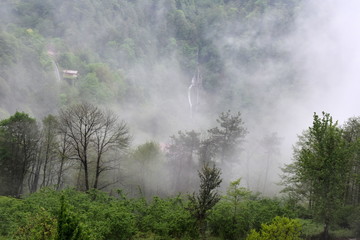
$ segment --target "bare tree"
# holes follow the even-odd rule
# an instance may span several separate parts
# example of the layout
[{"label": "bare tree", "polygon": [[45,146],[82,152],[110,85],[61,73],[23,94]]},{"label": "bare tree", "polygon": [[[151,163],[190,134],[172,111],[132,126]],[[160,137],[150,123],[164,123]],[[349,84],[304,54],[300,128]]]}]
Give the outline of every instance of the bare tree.
[{"label": "bare tree", "polygon": [[58,164],[59,164],[57,172],[57,177],[56,188],[58,191],[61,187],[63,183],[63,176],[65,171],[69,167],[65,166],[69,159],[71,152],[71,147],[68,135],[66,131],[65,132],[61,132],[61,127],[59,132],[58,135],[59,140],[57,152],[58,156]]},{"label": "bare tree", "polygon": [[60,131],[68,136],[70,145],[73,152],[71,158],[75,159],[80,161],[82,166],[84,170],[85,189],[88,190],[90,189],[89,180],[89,154],[91,141],[94,134],[101,128],[102,114],[100,110],[93,105],[86,103],[72,106],[64,110],[61,110],[59,118],[60,120]]},{"label": "bare tree", "polygon": [[129,134],[129,129],[124,121],[119,122],[117,117],[112,112],[108,111],[105,113],[103,113],[103,118],[101,123],[101,127],[95,132],[94,144],[96,149],[96,158],[95,179],[94,183],[93,188],[97,189],[99,182],[99,177],[101,173],[109,169],[103,157],[105,154],[111,150],[122,150],[128,148],[130,143],[131,138]]},{"label": "bare tree", "polygon": [[53,176],[52,172],[53,170],[54,169],[50,166],[53,165],[56,159],[57,153],[56,151],[58,147],[57,135],[58,121],[55,116],[51,115],[49,115],[43,119],[42,140],[42,146],[43,150],[41,153],[43,156],[43,161],[44,163],[42,171],[43,173],[41,187],[48,186],[51,182]]},{"label": "bare tree", "polygon": [[109,169],[103,157],[109,150],[120,149],[124,149],[129,145],[130,139],[128,128],[124,122],[119,123],[117,118],[112,112],[105,112],[93,105],[88,103],[84,103],[75,105],[61,111],[59,116],[60,122],[60,132],[66,135],[70,144],[71,152],[68,158],[80,161],[80,165],[84,172],[85,191],[90,190],[90,166],[92,153],[95,153],[95,159],[94,188],[98,188],[99,177],[102,172]]}]

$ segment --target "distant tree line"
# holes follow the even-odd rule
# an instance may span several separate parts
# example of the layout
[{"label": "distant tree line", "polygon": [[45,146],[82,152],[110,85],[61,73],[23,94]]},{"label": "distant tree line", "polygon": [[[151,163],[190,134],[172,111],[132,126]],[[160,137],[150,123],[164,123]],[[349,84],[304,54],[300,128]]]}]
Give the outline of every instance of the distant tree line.
[{"label": "distant tree line", "polygon": [[[155,194],[156,176],[162,171],[168,174],[167,178],[172,183],[167,194],[193,191],[197,182],[196,171],[206,164],[216,164],[222,166],[231,161],[245,136],[246,129],[239,113],[233,115],[230,111],[221,114],[218,120],[219,126],[208,130],[202,139],[199,132],[191,131],[180,132],[170,138],[170,142],[162,151],[156,142],[148,142],[131,151],[130,145],[132,137],[126,123],[122,121],[112,112],[88,103],[82,103],[62,109],[57,116],[50,115],[44,118],[41,125],[27,114],[22,112],[17,112],[12,116],[0,122],[0,176],[2,183],[0,189],[0,195],[20,197],[24,193],[32,193],[45,186],[53,186],[57,189],[61,189],[66,185],[72,185],[83,191],[106,188],[120,180],[113,175],[120,174],[132,174],[127,179],[123,179],[123,184],[130,183],[134,178],[134,183],[145,196],[150,197]],[[119,169],[128,167],[123,172]]]},{"label": "distant tree line", "polygon": [[[126,123],[118,120],[114,114],[86,103],[71,106],[60,111],[58,116],[46,116],[40,128],[28,114],[19,112],[0,122],[0,165],[1,195],[24,198],[23,193],[31,193],[27,200],[33,207],[48,198],[49,203],[39,210],[35,208],[36,215],[24,223],[13,219],[13,215],[28,211],[13,198],[0,197],[0,216],[8,228],[0,228],[0,233],[4,236],[16,235],[47,234],[80,235],[87,239],[103,239],[120,236],[139,236],[147,232],[148,236],[170,236],[174,238],[181,236],[206,239],[210,235],[226,239],[289,239],[333,239],[337,236],[348,237],[359,236],[359,171],[358,164],[360,118],[351,118],[341,127],[328,113],[314,114],[312,126],[304,131],[294,149],[294,162],[284,167],[283,186],[284,199],[262,197],[246,188],[240,186],[241,178],[231,182],[225,195],[221,196],[217,190],[223,181],[220,173],[231,163],[247,132],[242,122],[240,113],[233,114],[229,111],[220,114],[217,121],[219,125],[201,134],[194,131],[182,131],[170,138],[171,142],[162,150],[156,142],[147,142],[132,150],[130,146],[131,137]],[[105,172],[118,168],[120,163],[128,177],[122,184],[123,189],[118,191],[115,199],[97,190],[112,183]],[[167,192],[163,199],[156,196],[162,194],[155,185],[159,169],[167,170],[171,178],[160,176],[162,182],[169,181],[174,192]],[[131,199],[126,194],[130,188],[126,184],[136,184],[141,195]],[[77,194],[72,189],[63,190],[65,175],[75,175],[66,183],[79,189]],[[85,208],[89,210],[81,213],[82,219],[75,218],[71,211],[80,211]],[[74,206],[73,210],[65,202],[61,194],[66,194]],[[183,193],[174,198],[165,198],[175,192]],[[92,230],[98,223],[102,226],[97,233]],[[95,212],[98,219],[95,223],[90,215]],[[117,209],[119,215],[110,214],[111,209]],[[131,161],[137,172],[127,166]],[[34,221],[39,223],[34,231],[30,231],[34,225]],[[110,224],[107,217],[114,219]],[[87,192],[84,197],[79,192]],[[78,224],[82,221],[88,225]],[[57,205],[60,210],[54,210]]]},{"label": "distant tree line", "polygon": [[78,179],[79,187],[85,190],[102,188],[99,180],[102,174],[109,169],[110,155],[113,151],[121,151],[127,149],[131,139],[127,125],[123,122],[119,121],[115,114],[109,111],[104,111],[94,105],[86,103],[72,106],[60,112],[58,116],[49,115],[43,119],[41,127],[37,124],[35,119],[25,113],[17,112],[11,117],[0,122],[0,147],[1,151],[0,158],[1,173],[0,177],[2,182],[0,194],[19,197],[26,187],[30,193],[37,191],[40,187],[53,186],[57,189],[63,188],[63,180],[65,172],[71,168],[78,169]]}]

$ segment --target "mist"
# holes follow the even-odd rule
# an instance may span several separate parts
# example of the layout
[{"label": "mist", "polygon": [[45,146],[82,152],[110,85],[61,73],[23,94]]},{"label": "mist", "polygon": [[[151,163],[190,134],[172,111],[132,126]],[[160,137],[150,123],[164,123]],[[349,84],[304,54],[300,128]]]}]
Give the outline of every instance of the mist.
[{"label": "mist", "polygon": [[[35,25],[46,41],[54,43],[61,37],[61,44],[54,44],[58,53],[57,60],[63,69],[70,67],[80,71],[84,79],[90,70],[80,64],[66,64],[60,60],[64,53],[73,53],[87,63],[105,62],[118,77],[117,81],[125,85],[122,93],[111,93],[117,101],[94,100],[97,104],[111,109],[127,122],[133,135],[133,148],[150,141],[155,141],[165,146],[170,143],[170,136],[181,130],[197,130],[205,136],[208,129],[216,126],[219,114],[230,109],[234,113],[241,112],[248,133],[237,154],[237,161],[231,165],[233,170],[222,172],[226,183],[241,177],[244,186],[267,195],[275,194],[282,188],[277,185],[281,167],[292,161],[292,146],[297,142],[297,136],[311,124],[313,112],[328,111],[340,124],[353,116],[357,116],[358,86],[360,55],[358,44],[360,40],[360,31],[355,27],[360,17],[357,12],[360,2],[353,0],[345,2],[330,1],[302,1],[294,6],[280,2],[276,6],[253,17],[245,24],[237,18],[222,20],[221,9],[214,13],[215,24],[210,21],[203,25],[200,38],[193,40],[177,38],[178,30],[172,30],[168,13],[176,10],[175,1],[154,1],[150,3],[124,1],[112,6],[108,4],[90,5],[80,1],[45,1],[52,6],[51,11],[41,17],[51,16],[52,23],[45,21]],[[35,63],[28,65],[29,61],[20,58],[4,68],[0,77],[1,89],[0,117],[5,118],[17,111],[26,111],[39,119],[81,99],[82,88],[70,90],[71,86],[65,81],[58,83],[51,67]],[[202,67],[203,84],[200,89],[199,104],[192,114],[188,99],[188,90],[198,65]],[[12,11],[12,4],[4,4],[2,19],[7,23],[0,28],[4,32],[12,30],[11,24],[19,24],[25,28],[31,27],[21,22]],[[186,47],[185,40],[206,43],[206,51],[187,49],[181,52]],[[208,57],[217,60],[218,71],[207,61]],[[21,50],[25,52],[35,48],[25,44]],[[98,18],[100,10],[111,14]],[[119,16],[112,15],[111,7],[118,10]],[[187,16],[190,31],[192,27],[191,16]],[[287,7],[291,10],[285,13],[280,11]],[[165,36],[165,31],[171,32],[171,37]],[[152,176],[154,182],[162,182]],[[234,7],[245,8],[234,3]],[[42,51],[50,44],[44,44]],[[174,14],[175,19],[182,16]],[[128,170],[135,171],[131,165]],[[58,95],[64,96],[64,102]],[[157,167],[165,172],[164,167]]]}]

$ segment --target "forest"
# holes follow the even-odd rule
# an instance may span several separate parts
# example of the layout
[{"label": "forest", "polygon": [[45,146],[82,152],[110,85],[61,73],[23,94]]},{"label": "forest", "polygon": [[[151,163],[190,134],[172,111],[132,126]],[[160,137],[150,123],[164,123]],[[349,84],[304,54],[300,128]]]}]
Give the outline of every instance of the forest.
[{"label": "forest", "polygon": [[[349,88],[333,86],[332,77],[350,77],[356,61],[345,66],[324,60],[323,52],[345,57],[347,52],[337,55],[333,46],[342,46],[344,40],[334,34],[344,30],[320,11],[320,7],[305,0],[107,0],[2,0],[0,4],[0,239],[188,239],[231,240],[354,239],[360,235],[360,117],[345,117],[338,120],[338,110],[334,116],[323,103],[329,101],[330,106],[338,106],[336,97],[318,93],[318,87],[331,93],[336,88],[338,96]],[[323,7],[331,17],[336,5]],[[328,67],[328,71],[314,70],[315,66]],[[310,24],[315,30],[304,31]],[[322,18],[316,22],[317,10]],[[338,108],[350,109],[349,104]],[[329,83],[321,79],[329,76]]]}]

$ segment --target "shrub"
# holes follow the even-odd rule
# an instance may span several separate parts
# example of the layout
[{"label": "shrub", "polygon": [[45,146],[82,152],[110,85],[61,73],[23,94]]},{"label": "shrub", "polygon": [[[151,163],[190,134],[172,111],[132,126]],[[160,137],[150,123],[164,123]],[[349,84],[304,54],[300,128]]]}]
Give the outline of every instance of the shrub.
[{"label": "shrub", "polygon": [[276,216],[270,224],[262,224],[260,231],[252,230],[248,236],[247,236],[246,240],[301,240],[300,236],[301,234],[301,225],[299,221],[295,219],[291,219],[284,217]]},{"label": "shrub", "polygon": [[186,235],[192,236],[196,235],[196,231],[195,222],[188,211],[184,208],[183,204],[183,200],[179,197],[164,199],[158,197],[154,197],[151,203],[147,204],[144,200],[138,200],[134,209],[137,213],[138,224],[139,228],[142,232],[151,232],[155,233],[160,236],[168,236],[177,238]]}]

